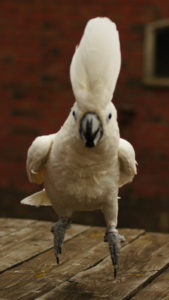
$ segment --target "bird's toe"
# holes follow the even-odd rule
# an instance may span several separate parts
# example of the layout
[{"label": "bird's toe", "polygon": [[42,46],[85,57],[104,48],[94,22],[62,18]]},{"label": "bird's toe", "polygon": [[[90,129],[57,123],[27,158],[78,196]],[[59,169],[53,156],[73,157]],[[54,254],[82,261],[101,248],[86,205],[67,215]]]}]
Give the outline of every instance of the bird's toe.
[{"label": "bird's toe", "polygon": [[114,269],[114,278],[116,278],[119,264],[120,247],[120,241],[119,234],[116,232],[107,232],[105,236],[105,241],[108,242],[109,246],[110,253],[112,262]]}]

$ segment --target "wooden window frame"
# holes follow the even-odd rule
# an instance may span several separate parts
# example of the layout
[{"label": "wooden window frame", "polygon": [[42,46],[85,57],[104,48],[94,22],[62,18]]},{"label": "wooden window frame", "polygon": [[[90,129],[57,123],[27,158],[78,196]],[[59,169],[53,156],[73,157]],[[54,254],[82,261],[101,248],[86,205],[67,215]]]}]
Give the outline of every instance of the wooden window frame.
[{"label": "wooden window frame", "polygon": [[143,60],[143,80],[144,84],[148,85],[157,86],[169,87],[169,77],[158,77],[155,75],[154,68],[155,50],[154,52],[155,42],[155,31],[162,28],[169,27],[169,19],[163,19],[147,24],[145,27],[144,43]]}]

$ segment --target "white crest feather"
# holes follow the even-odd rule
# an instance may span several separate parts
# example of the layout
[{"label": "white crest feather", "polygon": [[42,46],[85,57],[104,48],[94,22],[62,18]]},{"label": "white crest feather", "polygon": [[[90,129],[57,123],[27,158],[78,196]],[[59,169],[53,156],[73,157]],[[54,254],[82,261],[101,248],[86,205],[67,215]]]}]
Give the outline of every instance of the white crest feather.
[{"label": "white crest feather", "polygon": [[120,47],[118,31],[116,30],[116,26],[109,18],[94,18],[88,22],[79,45],[76,49],[75,53],[73,57],[70,69],[70,75],[73,91],[78,104],[84,106],[88,106],[92,105],[102,107],[112,100],[113,93],[115,88],[120,69],[121,61]]}]

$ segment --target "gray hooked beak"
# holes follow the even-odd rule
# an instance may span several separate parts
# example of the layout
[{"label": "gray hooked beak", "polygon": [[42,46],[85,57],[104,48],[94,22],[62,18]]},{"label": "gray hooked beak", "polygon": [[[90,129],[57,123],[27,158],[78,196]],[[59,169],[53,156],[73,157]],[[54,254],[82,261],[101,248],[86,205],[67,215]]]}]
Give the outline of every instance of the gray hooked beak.
[{"label": "gray hooked beak", "polygon": [[83,141],[84,142],[86,147],[93,147],[97,145],[103,135],[103,126],[101,121],[98,115],[92,112],[87,112],[89,113],[84,114],[80,122],[80,136]]}]

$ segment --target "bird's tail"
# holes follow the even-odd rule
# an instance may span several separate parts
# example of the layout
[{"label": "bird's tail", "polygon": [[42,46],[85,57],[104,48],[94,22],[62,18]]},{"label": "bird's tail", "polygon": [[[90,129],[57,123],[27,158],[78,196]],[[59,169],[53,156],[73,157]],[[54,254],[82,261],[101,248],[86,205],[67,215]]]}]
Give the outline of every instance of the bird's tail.
[{"label": "bird's tail", "polygon": [[115,88],[117,79],[119,74],[121,62],[121,58],[119,38],[118,32],[114,23],[110,19],[106,18],[102,18],[98,17],[90,20],[87,24],[83,35],[79,45],[77,47],[72,60],[70,70],[70,76],[73,90],[75,97],[77,101],[80,105],[88,105],[105,106],[108,102],[112,100],[113,93]]},{"label": "bird's tail", "polygon": [[22,200],[21,199],[21,204],[24,204],[38,207],[41,206],[50,206],[52,205],[50,200],[45,190],[43,190],[38,192],[37,192],[27,197]]}]

